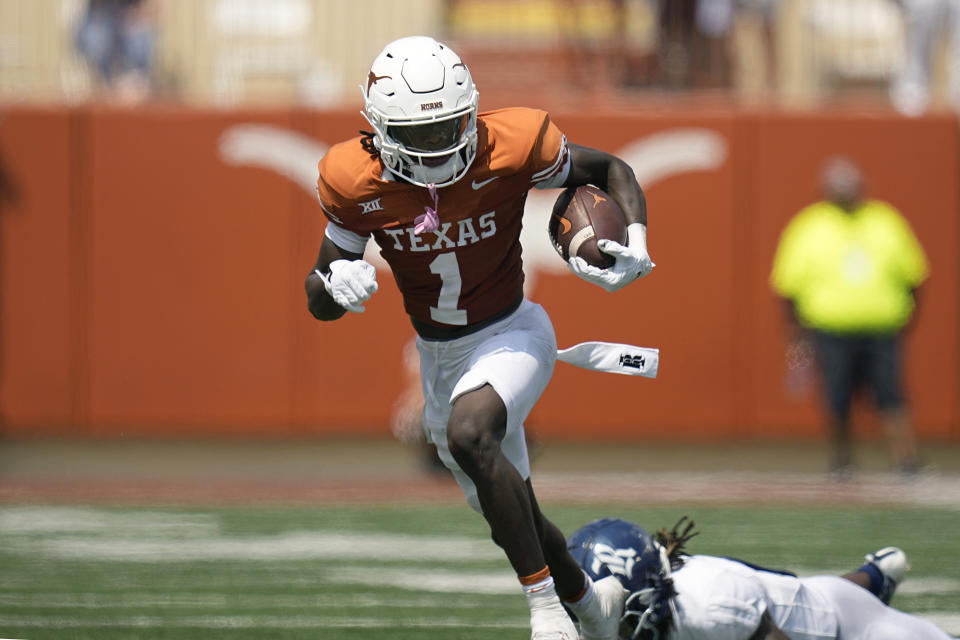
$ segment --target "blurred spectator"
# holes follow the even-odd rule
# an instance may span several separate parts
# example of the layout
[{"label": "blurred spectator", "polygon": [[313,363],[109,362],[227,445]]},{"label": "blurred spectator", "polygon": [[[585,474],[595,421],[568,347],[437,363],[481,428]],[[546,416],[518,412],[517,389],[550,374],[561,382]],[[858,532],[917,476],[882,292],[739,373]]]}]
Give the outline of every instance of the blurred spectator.
[{"label": "blurred spectator", "polygon": [[929,108],[935,55],[942,35],[949,39],[948,54],[948,85],[949,101],[954,108],[960,110],[960,0],[897,0],[902,8],[905,26],[906,51],[904,61],[900,71],[891,86],[891,99],[895,108],[906,116],[919,116]]},{"label": "blurred spectator", "polygon": [[663,84],[668,88],[704,87],[708,88],[729,87],[731,78],[731,42],[734,13],[734,0],[659,0],[658,8],[659,40],[659,61]]},{"label": "blurred spectator", "polygon": [[[0,153],[0,245],[4,246],[2,233],[5,228],[2,218],[20,199],[20,192],[4,157]],[[3,350],[7,343],[3,340],[0,344],[0,384],[4,383],[5,371],[2,366],[6,361]],[[2,296],[0,296],[0,333],[7,329],[5,322],[6,316]],[[0,435],[5,432],[6,417],[4,412],[0,408]],[[0,261],[0,279],[6,281],[3,265]],[[0,113],[0,128],[5,126],[3,113]]]},{"label": "blurred spectator", "polygon": [[[626,0],[605,0],[600,3],[589,0],[560,0],[557,4],[561,35],[571,84],[578,87],[599,91],[615,86],[625,84],[629,71],[630,61],[627,47],[626,24]],[[584,26],[585,18],[589,12],[597,13],[602,10],[608,13],[612,26],[610,32],[601,36],[588,33]]]},{"label": "blurred spectator", "polygon": [[695,40],[695,82],[697,86],[713,88],[729,86],[731,77],[731,40],[734,17],[734,0],[697,0],[695,21],[697,29]]},{"label": "blurred spectator", "polygon": [[789,223],[781,235],[771,274],[771,286],[786,302],[793,350],[806,341],[816,354],[831,419],[833,442],[832,470],[845,475],[852,470],[850,414],[851,399],[861,382],[871,387],[895,467],[904,472],[914,472],[918,467],[915,437],[901,389],[901,337],[915,310],[915,291],[928,275],[926,256],[905,219],[890,204],[862,198],[863,182],[860,169],[847,158],[833,157],[825,163],[822,174],[824,200],[803,208]]},{"label": "blurred spectator", "polygon": [[782,0],[738,0],[738,18],[757,19],[762,32],[763,58],[766,90],[772,94],[777,90],[777,74],[776,33],[778,14]]},{"label": "blurred spectator", "polygon": [[696,7],[697,0],[659,0],[657,18],[659,27],[658,50],[659,71],[662,84],[668,88],[686,88],[690,86],[691,65],[691,52],[693,48]]},{"label": "blurred spectator", "polygon": [[75,43],[77,48],[96,73],[99,87],[109,96],[124,102],[136,102],[146,98],[150,92],[156,35],[155,20],[156,0],[89,0],[76,33]]}]

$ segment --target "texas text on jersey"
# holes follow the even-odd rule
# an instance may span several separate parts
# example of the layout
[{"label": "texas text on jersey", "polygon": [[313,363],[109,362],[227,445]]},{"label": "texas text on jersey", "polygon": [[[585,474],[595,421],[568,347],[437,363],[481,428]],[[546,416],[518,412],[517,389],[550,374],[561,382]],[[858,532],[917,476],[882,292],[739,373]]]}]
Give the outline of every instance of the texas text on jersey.
[{"label": "texas text on jersey", "polygon": [[377,157],[364,150],[361,136],[333,146],[319,163],[318,193],[323,210],[329,221],[325,234],[343,250],[362,254],[367,238],[372,235],[392,270],[407,312],[417,324],[465,326],[482,322],[510,308],[522,295],[523,273],[519,238],[526,195],[531,186],[558,186],[565,177],[569,157],[565,138],[544,111],[514,107],[481,114],[478,119],[478,148],[476,158],[462,179],[438,191],[439,226],[436,230],[416,234],[414,220],[433,204],[430,190],[393,179]]}]

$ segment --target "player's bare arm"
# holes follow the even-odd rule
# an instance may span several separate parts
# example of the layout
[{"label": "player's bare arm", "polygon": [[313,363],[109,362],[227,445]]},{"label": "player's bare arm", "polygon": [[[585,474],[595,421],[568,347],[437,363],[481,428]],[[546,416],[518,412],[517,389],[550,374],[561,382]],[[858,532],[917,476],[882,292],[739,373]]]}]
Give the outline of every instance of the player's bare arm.
[{"label": "player's bare arm", "polygon": [[598,249],[616,259],[613,266],[602,269],[589,264],[579,257],[570,258],[568,264],[575,275],[610,292],[616,291],[632,282],[649,274],[654,266],[647,251],[647,217],[645,196],[629,165],[615,156],[599,150],[569,143],[570,161],[571,165],[565,186],[592,184],[609,194],[617,203],[623,212],[627,226],[627,242],[626,247],[612,240],[602,239],[597,242]]},{"label": "player's bare arm", "polygon": [[618,157],[600,150],[580,145],[569,143],[568,146],[571,157],[571,166],[565,186],[575,186],[591,184],[605,191],[616,200],[623,212],[628,225],[634,223],[647,224],[647,216],[645,196],[630,166]]},{"label": "player's bare arm", "polygon": [[346,306],[341,306],[328,291],[323,279],[332,276],[331,265],[337,261],[345,261],[350,262],[362,260],[362,255],[346,251],[337,246],[333,241],[325,237],[322,242],[314,269],[305,279],[305,288],[308,300],[308,308],[313,316],[319,320],[328,321],[335,320],[343,316],[347,310]]}]

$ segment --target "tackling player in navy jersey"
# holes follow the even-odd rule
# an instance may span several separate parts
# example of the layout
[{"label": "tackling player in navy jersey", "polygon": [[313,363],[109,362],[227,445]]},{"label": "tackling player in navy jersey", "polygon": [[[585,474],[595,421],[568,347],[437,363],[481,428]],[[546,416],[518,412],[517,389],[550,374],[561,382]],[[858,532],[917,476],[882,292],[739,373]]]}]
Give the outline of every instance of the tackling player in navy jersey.
[{"label": "tackling player in navy jersey", "polygon": [[625,606],[618,637],[626,640],[951,640],[948,635],[927,621],[889,607],[888,602],[909,568],[905,553],[892,546],[867,555],[865,565],[844,576],[825,575],[800,578],[792,573],[767,569],[737,559],[685,553],[685,543],[696,534],[690,521],[681,531],[685,518],[669,532],[662,528],[654,537],[637,525],[617,518],[605,518],[581,527],[567,540],[571,553],[597,585],[621,585]]}]

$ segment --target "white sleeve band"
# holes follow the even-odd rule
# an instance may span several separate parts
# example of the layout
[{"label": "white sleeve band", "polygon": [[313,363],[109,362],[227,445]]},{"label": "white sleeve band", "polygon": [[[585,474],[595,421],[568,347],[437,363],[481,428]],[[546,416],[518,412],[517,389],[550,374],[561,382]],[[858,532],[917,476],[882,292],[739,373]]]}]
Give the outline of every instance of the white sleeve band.
[{"label": "white sleeve band", "polygon": [[563,187],[568,177],[571,165],[571,157],[564,137],[560,154],[555,165],[533,176],[534,187],[538,189],[559,188]]},{"label": "white sleeve band", "polygon": [[647,248],[646,240],[647,232],[647,226],[641,223],[631,223],[627,228],[628,246],[635,247],[642,247],[646,252]]},{"label": "white sleeve band", "polygon": [[337,247],[346,251],[359,254],[363,254],[368,240],[368,236],[363,236],[343,228],[329,220],[324,233]]}]

